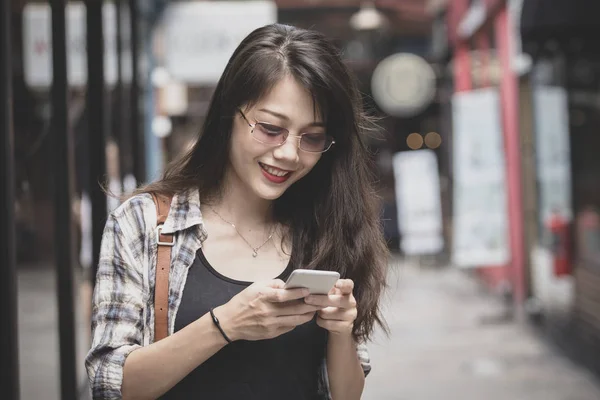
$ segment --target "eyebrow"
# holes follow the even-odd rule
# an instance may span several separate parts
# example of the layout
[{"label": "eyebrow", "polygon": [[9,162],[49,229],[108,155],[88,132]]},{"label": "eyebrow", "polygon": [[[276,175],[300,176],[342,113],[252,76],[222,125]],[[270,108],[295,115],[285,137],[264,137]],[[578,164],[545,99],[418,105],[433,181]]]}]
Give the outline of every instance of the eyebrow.
[{"label": "eyebrow", "polygon": [[[264,108],[262,108],[257,111],[265,112],[285,121],[290,121],[289,117],[283,114],[279,113],[275,111]],[[320,127],[324,127],[327,125],[323,122],[313,122],[308,125],[309,126]]]}]

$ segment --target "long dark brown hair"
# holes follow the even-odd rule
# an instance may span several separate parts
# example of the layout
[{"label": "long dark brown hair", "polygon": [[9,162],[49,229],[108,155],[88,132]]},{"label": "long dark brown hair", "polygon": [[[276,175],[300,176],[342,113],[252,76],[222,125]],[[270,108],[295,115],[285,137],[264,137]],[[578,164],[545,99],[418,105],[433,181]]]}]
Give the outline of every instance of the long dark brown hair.
[{"label": "long dark brown hair", "polygon": [[353,334],[356,340],[369,338],[376,322],[386,330],[380,309],[380,298],[385,287],[388,253],[381,229],[379,199],[375,192],[372,160],[364,139],[366,119],[363,111],[361,98],[353,78],[339,56],[338,50],[320,33],[279,24],[274,24],[257,29],[244,39],[230,59],[216,87],[199,138],[191,150],[169,165],[161,179],[138,190],[138,193],[154,192],[171,195],[197,187],[203,199],[220,194],[228,162],[230,141],[233,119],[239,107],[253,105],[286,75],[292,76],[312,94],[316,106],[325,120],[327,132],[335,138],[335,146],[325,153],[310,173],[290,187],[274,204],[274,219],[289,228],[291,245],[291,263],[296,268],[334,270],[355,283],[354,295],[357,301],[358,316],[355,322]]}]

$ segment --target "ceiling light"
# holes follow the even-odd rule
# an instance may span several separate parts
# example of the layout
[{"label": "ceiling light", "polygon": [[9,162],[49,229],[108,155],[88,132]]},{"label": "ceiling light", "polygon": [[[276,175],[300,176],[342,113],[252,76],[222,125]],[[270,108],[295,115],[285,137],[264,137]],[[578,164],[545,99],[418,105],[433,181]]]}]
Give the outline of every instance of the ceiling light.
[{"label": "ceiling light", "polygon": [[371,31],[383,28],[388,24],[387,18],[379,11],[377,9],[372,1],[365,1],[361,3],[360,10],[351,17],[350,24],[353,29],[357,31]]}]

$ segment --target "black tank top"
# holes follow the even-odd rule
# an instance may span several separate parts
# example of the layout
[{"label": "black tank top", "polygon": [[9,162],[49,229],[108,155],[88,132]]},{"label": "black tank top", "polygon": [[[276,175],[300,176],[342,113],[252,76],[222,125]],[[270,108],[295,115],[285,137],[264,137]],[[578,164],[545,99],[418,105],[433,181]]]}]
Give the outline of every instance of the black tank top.
[{"label": "black tank top", "polygon": [[[239,340],[227,345],[193,371],[161,398],[168,400],[186,400],[193,399],[230,400],[311,400],[320,399],[318,382],[319,370],[325,356],[327,336],[327,331],[319,327],[314,320],[274,339],[255,341]],[[190,268],[175,322],[175,332],[182,329],[208,312],[212,308],[225,303],[252,283],[239,281],[221,275],[209,263],[200,249],[193,264]],[[286,280],[293,268],[289,264],[286,270],[277,278]]]}]

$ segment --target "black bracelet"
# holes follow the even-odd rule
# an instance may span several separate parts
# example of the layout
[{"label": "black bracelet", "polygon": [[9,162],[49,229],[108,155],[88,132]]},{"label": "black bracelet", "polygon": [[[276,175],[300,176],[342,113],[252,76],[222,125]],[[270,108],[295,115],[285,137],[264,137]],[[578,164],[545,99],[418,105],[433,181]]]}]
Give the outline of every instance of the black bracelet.
[{"label": "black bracelet", "polygon": [[215,315],[214,313],[214,309],[212,307],[210,310],[210,314],[215,325],[218,329],[224,338],[227,342],[228,343],[232,343],[231,339],[228,337],[222,328],[218,319]]}]

